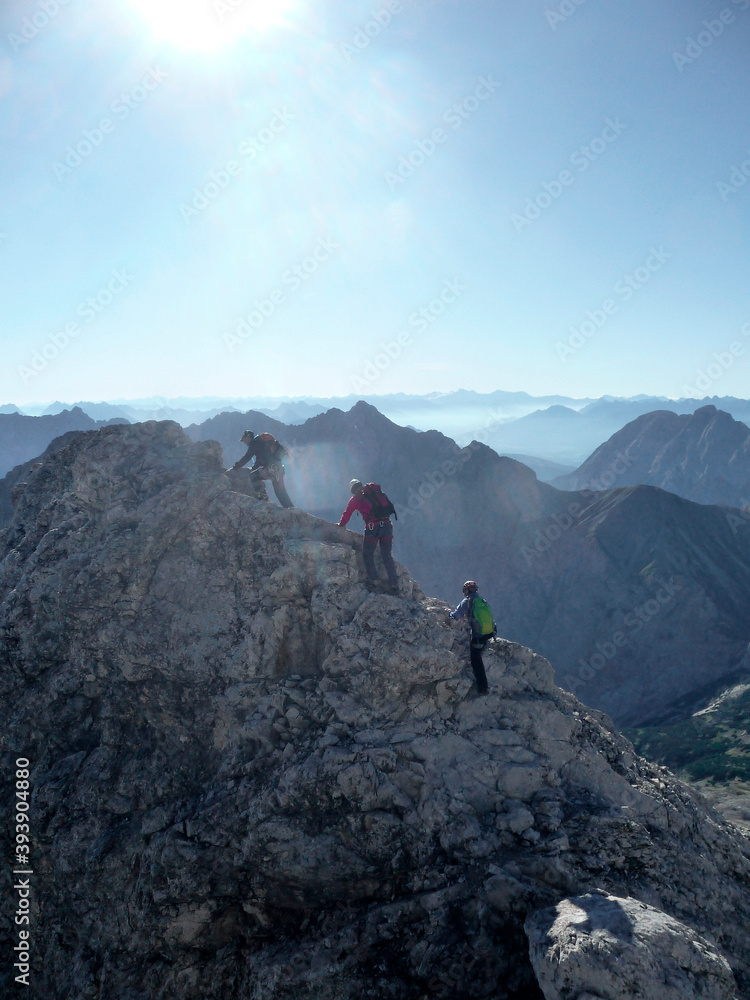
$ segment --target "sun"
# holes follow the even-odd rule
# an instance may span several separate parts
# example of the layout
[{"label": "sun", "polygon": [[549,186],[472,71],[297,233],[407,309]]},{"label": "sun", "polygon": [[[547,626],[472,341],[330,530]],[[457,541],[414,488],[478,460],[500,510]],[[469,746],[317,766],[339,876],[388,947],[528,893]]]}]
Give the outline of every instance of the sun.
[{"label": "sun", "polygon": [[200,51],[216,50],[243,37],[263,33],[288,23],[299,0],[129,0],[130,4],[147,23],[152,33],[160,40],[185,50]]}]

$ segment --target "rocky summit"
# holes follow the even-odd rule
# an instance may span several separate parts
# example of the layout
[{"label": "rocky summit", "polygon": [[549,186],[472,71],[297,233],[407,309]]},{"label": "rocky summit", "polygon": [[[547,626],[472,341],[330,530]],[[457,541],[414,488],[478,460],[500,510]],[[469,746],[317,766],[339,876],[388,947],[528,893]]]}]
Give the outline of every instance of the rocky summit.
[{"label": "rocky summit", "polygon": [[[218,443],[192,443],[174,422],[152,422],[88,431],[32,468],[14,488],[14,517],[0,535],[0,624],[4,803],[13,801],[15,760],[28,758],[31,789],[29,986],[17,986],[7,958],[1,972],[3,989],[40,1000],[297,1000],[467,999],[609,998],[597,940],[626,957],[631,995],[658,1000],[668,976],[705,1000],[750,999],[750,844],[668,771],[640,759],[607,720],[555,686],[551,665],[530,650],[499,638],[484,653],[491,693],[475,696],[464,630],[400,568],[398,596],[367,591],[357,535],[299,510],[285,510],[244,493],[246,477],[225,475]],[[11,955],[19,933],[6,906],[0,931],[3,955]],[[571,925],[595,941],[570,954]],[[599,924],[591,898],[614,902]],[[13,873],[4,865],[3,899],[13,898]],[[13,857],[8,823],[2,826],[2,856]],[[563,963],[553,941],[567,942]]]}]

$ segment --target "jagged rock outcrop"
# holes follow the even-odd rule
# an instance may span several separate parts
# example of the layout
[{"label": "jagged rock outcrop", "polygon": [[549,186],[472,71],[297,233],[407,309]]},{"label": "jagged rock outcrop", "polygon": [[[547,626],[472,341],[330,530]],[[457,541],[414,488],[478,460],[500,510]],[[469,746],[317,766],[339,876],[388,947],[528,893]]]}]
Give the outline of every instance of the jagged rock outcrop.
[{"label": "jagged rock outcrop", "polygon": [[[156,1000],[344,998],[541,1000],[522,927],[529,914],[596,888],[645,901],[704,936],[734,970],[739,1000],[750,1000],[750,852],[744,838],[666,771],[641,760],[605,719],[554,686],[551,665],[527,648],[500,639],[485,655],[492,693],[473,698],[465,635],[401,568],[398,597],[366,591],[357,535],[297,510],[286,511],[233,490],[216,444],[192,444],[175,423],[150,423],[83,434],[32,471],[15,497],[15,519],[0,535],[0,691],[7,721],[2,733],[4,802],[15,758],[31,760],[32,968],[28,997]],[[0,935],[7,955],[15,929],[4,914]],[[2,872],[4,899],[12,893],[7,866]],[[0,849],[11,856],[6,824]]]},{"label": "jagged rock outcrop", "polygon": [[572,899],[564,899],[555,906],[535,913],[526,922],[532,963],[546,1000],[632,1000],[637,997],[665,1000],[734,1000],[736,987],[730,966],[711,944],[683,923],[640,901],[597,892]]}]

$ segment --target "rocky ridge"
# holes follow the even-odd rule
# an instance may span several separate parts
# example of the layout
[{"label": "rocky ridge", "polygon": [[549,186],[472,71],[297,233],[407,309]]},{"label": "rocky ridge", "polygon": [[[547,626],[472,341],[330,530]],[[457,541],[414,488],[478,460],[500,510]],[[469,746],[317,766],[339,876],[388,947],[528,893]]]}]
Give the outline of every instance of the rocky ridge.
[{"label": "rocky ridge", "polygon": [[[606,719],[555,686],[550,663],[522,646],[500,639],[485,654],[492,693],[473,698],[465,635],[401,568],[398,597],[366,591],[357,535],[297,510],[287,511],[252,498],[225,475],[218,444],[190,442],[175,423],[150,423],[90,431],[46,459],[15,487],[15,518],[0,536],[0,690],[8,719],[2,735],[4,798],[14,758],[29,757],[32,772],[33,950],[30,998],[57,998],[289,1000],[315,993],[320,998],[543,998],[529,955],[524,923],[535,912],[597,889],[647,904],[687,926],[730,964],[739,1000],[750,999],[750,851],[745,839],[667,771],[640,759]],[[14,929],[4,916],[0,934],[6,954]]]},{"label": "rocky ridge", "polygon": [[[607,712],[620,725],[642,725],[689,713],[735,674],[750,639],[750,531],[737,527],[726,510],[695,504],[649,485],[618,488],[621,466],[616,464],[603,492],[566,493],[538,481],[531,469],[476,442],[462,449],[438,432],[419,433],[396,425],[362,401],[346,413],[333,409],[295,427],[269,429],[291,447],[289,491],[296,504],[333,521],[338,519],[348,497],[348,481],[354,476],[383,483],[398,512],[394,550],[427,593],[458,594],[467,576],[479,580],[503,634],[533,648],[554,661],[562,685],[589,704]],[[203,426],[200,433],[221,435],[227,465],[243,454],[238,439],[242,425],[259,429],[257,414],[223,416]]]},{"label": "rocky ridge", "polygon": [[[286,427],[261,413],[223,414],[185,433],[208,441],[218,436],[227,466],[245,452],[238,439],[245,427],[273,432],[292,450],[287,464],[289,492],[297,505],[329,521],[337,521],[348,497],[348,481],[354,476],[381,481],[398,509],[394,551],[426,592],[456,595],[468,575],[480,581],[503,635],[533,648],[554,662],[560,683],[590,705],[607,712],[621,727],[661,724],[699,709],[735,678],[750,637],[750,514],[691,503],[650,485],[566,493],[538,481],[531,469],[476,442],[463,449],[437,431],[422,433],[396,425],[362,401],[346,413],[333,409],[298,426]],[[25,476],[27,467],[17,467],[0,484],[0,527],[5,521],[12,484]],[[627,470],[616,464],[612,474]]]}]

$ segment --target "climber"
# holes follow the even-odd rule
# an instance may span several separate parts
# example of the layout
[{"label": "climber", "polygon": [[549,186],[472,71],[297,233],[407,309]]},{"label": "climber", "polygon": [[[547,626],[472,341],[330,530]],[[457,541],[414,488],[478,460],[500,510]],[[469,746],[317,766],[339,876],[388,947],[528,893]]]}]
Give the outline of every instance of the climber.
[{"label": "climber", "polygon": [[467,580],[463,585],[463,599],[454,610],[446,608],[446,612],[451,619],[460,620],[467,616],[471,625],[470,660],[479,694],[487,694],[488,684],[482,657],[482,651],[489,641],[495,635],[496,630],[489,604],[478,594],[478,584],[472,580]]},{"label": "climber", "polygon": [[355,478],[350,483],[351,498],[338,524],[344,527],[355,511],[359,511],[365,523],[363,543],[363,555],[369,586],[374,587],[379,584],[379,576],[375,566],[375,551],[379,543],[382,560],[388,576],[390,593],[398,593],[398,580],[396,568],[391,554],[393,542],[393,526],[390,518],[392,514],[396,516],[393,505],[377,483],[364,484]]},{"label": "climber", "polygon": [[[293,504],[286,490],[284,482],[285,470],[282,462],[287,453],[286,449],[269,433],[263,433],[256,436],[252,430],[246,430],[240,439],[247,447],[247,453],[230,468],[234,470],[244,467],[254,456],[255,460],[251,472],[252,476],[258,481],[263,480],[270,480],[277,498],[282,506],[286,508],[292,508]],[[261,490],[265,489],[258,483]]]}]

